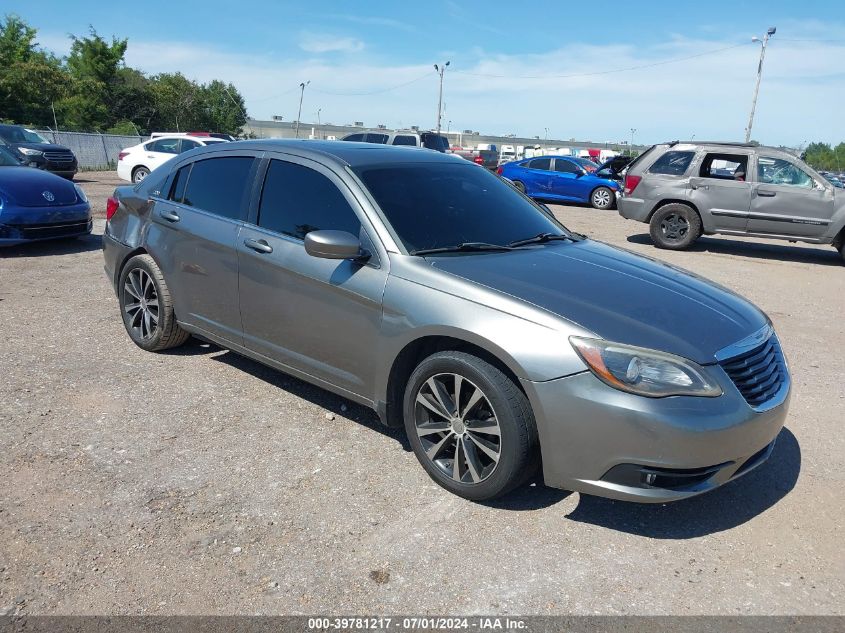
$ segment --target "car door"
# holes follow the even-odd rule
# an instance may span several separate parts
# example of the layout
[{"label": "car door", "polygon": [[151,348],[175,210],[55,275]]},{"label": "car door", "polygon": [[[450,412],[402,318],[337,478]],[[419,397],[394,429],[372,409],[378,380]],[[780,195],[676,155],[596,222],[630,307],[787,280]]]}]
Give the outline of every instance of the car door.
[{"label": "car door", "polygon": [[[248,349],[357,395],[371,399],[374,392],[374,353],[377,348],[382,316],[382,297],[387,278],[387,256],[370,237],[374,233],[351,190],[333,171],[311,160],[281,155],[267,162],[260,198],[251,214],[251,222],[241,229],[238,241],[240,280],[240,307],[244,330],[244,344]],[[308,232],[321,229],[342,230],[358,236],[371,257],[365,261],[322,259],[307,254],[303,239]]]},{"label": "car door", "polygon": [[552,159],[548,157],[539,157],[531,160],[523,164],[523,183],[526,188],[526,193],[531,196],[542,197],[552,194],[551,181],[553,176],[551,169]]},{"label": "car door", "polygon": [[179,153],[180,142],[180,138],[162,138],[149,142],[144,146],[144,150],[140,163],[146,166],[152,171],[171,159]]},{"label": "car door", "polygon": [[702,215],[702,219],[707,230],[730,231],[744,232],[747,228],[751,199],[752,186],[749,175],[750,154],[738,152],[727,153],[709,152],[704,155],[698,168],[690,178],[689,191],[689,198]]},{"label": "car door", "polygon": [[752,184],[752,194],[748,227],[748,232],[813,238],[822,236],[831,222],[834,210],[834,195],[832,186],[818,181],[797,162],[786,158],[762,154],[757,157],[756,181]]},{"label": "car door", "polygon": [[589,197],[589,192],[581,179],[585,172],[582,168],[573,161],[563,158],[555,158],[553,164],[553,170],[550,183],[551,193],[554,195],[570,199],[581,200],[585,200]]},{"label": "car door", "polygon": [[172,295],[178,320],[213,338],[242,344],[242,329],[239,310],[237,237],[241,225],[246,216],[249,194],[256,173],[258,158],[255,152],[221,152],[213,157],[189,162],[181,166],[165,187],[164,199],[156,200],[147,237],[147,248],[163,271]]}]

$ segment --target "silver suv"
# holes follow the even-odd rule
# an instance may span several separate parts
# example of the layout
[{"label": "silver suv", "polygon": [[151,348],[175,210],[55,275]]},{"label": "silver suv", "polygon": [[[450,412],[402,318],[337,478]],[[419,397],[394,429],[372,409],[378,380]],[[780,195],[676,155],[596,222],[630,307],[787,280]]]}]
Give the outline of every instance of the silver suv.
[{"label": "silver suv", "polygon": [[622,217],[650,224],[650,236],[657,248],[686,249],[702,234],[724,234],[771,238],[833,245],[844,258],[845,194],[795,156],[778,149],[750,144],[703,142],[672,142],[652,146],[627,168],[623,195],[617,206]]}]

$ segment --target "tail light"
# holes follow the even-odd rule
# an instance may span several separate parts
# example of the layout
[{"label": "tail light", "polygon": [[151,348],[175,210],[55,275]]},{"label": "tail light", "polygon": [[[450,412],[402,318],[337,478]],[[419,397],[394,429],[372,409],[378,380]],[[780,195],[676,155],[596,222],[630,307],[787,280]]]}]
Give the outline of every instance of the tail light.
[{"label": "tail light", "polygon": [[122,150],[118,155],[118,161],[120,161],[130,153]]},{"label": "tail light", "polygon": [[625,180],[624,195],[630,195],[636,188],[641,180],[641,176],[626,175]]},{"label": "tail light", "polygon": [[482,165],[483,163],[483,159],[481,156],[478,156],[474,157],[473,161],[475,164]]},{"label": "tail light", "polygon": [[106,205],[106,219],[109,220],[113,217],[119,206],[119,201],[114,197],[108,197]]},{"label": "tail light", "polygon": [[499,166],[496,171],[497,174],[500,175],[503,173],[503,167],[501,166]]}]

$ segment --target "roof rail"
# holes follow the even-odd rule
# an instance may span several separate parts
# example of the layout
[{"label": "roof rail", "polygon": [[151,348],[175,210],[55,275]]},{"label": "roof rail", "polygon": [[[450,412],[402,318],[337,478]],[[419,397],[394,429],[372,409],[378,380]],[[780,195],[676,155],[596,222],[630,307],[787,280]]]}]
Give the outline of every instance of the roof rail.
[{"label": "roof rail", "polygon": [[671,147],[680,144],[709,145],[714,145],[736,147],[760,147],[760,143],[756,141],[752,141],[747,143],[743,142],[721,141],[697,140],[691,140],[683,141],[676,140],[664,143]]}]

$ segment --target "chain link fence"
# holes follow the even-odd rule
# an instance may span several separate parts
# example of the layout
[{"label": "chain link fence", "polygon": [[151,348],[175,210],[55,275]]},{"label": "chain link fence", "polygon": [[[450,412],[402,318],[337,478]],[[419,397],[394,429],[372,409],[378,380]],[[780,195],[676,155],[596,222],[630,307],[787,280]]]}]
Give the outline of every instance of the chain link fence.
[{"label": "chain link fence", "polygon": [[145,141],[148,137],[128,135],[118,135],[76,132],[54,132],[50,130],[37,130],[39,134],[55,144],[62,145],[69,148],[77,158],[80,170],[104,170],[115,169],[119,151]]}]

